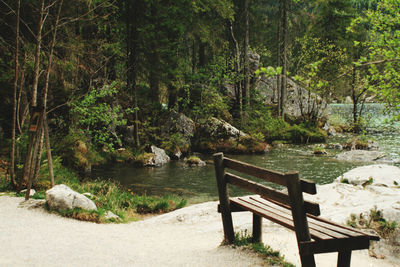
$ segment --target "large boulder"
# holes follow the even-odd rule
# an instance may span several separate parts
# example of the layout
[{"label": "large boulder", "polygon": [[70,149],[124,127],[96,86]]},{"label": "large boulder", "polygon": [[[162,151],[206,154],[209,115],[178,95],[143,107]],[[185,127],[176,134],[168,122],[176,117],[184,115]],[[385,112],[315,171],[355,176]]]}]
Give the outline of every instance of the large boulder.
[{"label": "large boulder", "polygon": [[400,184],[400,168],[395,166],[383,164],[377,165],[370,165],[366,166],[358,167],[347,172],[337,178],[334,182],[341,182],[345,181],[350,184],[355,185],[367,185],[390,187],[397,188]]},{"label": "large boulder", "polygon": [[60,184],[55,186],[52,188],[46,191],[46,200],[49,207],[53,210],[70,210],[76,208],[80,208],[86,210],[98,210],[94,202],[85,196],[74,191],[70,188],[64,184]]},{"label": "large boulder", "polygon": [[336,159],[344,161],[357,162],[371,162],[390,163],[394,163],[395,161],[388,156],[383,152],[378,151],[356,150],[352,150],[350,151],[346,151],[341,153],[336,156]]},{"label": "large boulder", "polygon": [[164,124],[161,128],[161,134],[181,133],[186,142],[189,143],[194,134],[195,130],[195,124],[192,119],[189,118],[185,115],[184,114],[173,111],[171,111],[167,119]]},{"label": "large boulder", "polygon": [[373,165],[355,168],[338,177],[332,184],[317,185],[317,195],[305,195],[306,199],[320,203],[321,213],[322,217],[339,223],[346,224],[349,220],[361,227],[365,227],[366,222],[370,221],[372,217],[383,216],[379,219],[379,223],[390,222],[397,222],[397,228],[390,234],[382,235],[380,242],[373,242],[370,248],[370,255],[377,257],[395,257],[399,258],[400,252],[400,185],[400,168],[394,166],[384,165]]},{"label": "large boulder", "polygon": [[246,136],[247,134],[242,131],[241,131],[227,122],[216,118],[212,117],[206,121],[206,123],[201,125],[201,128],[204,135],[223,139],[231,139],[229,138],[236,139]]},{"label": "large boulder", "polygon": [[198,151],[209,153],[218,152],[222,152],[239,154],[262,153],[268,152],[270,148],[267,144],[241,131],[227,122],[213,117],[197,127],[196,136],[194,146]]},{"label": "large boulder", "polygon": [[[310,92],[297,84],[292,80],[286,76],[287,86],[286,100],[285,102],[284,113],[289,116],[295,118],[301,117],[303,113],[307,113],[309,111],[314,110],[320,118],[325,118],[330,112],[329,107],[325,101],[321,97],[314,93]],[[278,95],[277,80],[278,76],[269,77],[261,76],[257,82],[256,89],[264,99],[265,103],[268,105],[272,105],[277,104],[278,99]]]},{"label": "large boulder", "polygon": [[153,145],[151,147],[151,151],[153,155],[154,153],[154,157],[151,157],[151,159],[147,166],[160,166],[170,161],[170,157],[166,154],[165,150],[164,150]]}]

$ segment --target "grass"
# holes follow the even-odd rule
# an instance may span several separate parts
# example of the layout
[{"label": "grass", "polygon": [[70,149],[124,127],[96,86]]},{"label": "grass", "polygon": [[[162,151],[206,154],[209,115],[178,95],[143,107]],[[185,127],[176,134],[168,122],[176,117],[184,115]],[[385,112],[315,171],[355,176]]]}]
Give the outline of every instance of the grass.
[{"label": "grass", "polygon": [[[116,182],[108,180],[87,180],[81,181],[77,175],[69,169],[62,166],[57,159],[55,163],[54,173],[56,178],[55,184],[65,184],[78,193],[90,193],[88,197],[97,205],[97,211],[88,211],[77,209],[66,211],[59,211],[58,213],[63,216],[76,219],[100,223],[115,222],[111,220],[104,219],[104,214],[109,210],[120,217],[122,222],[126,222],[138,220],[145,214],[157,214],[172,211],[186,206],[186,200],[176,196],[168,195],[160,197],[134,194],[131,189],[127,189]],[[46,170],[47,166],[44,163],[44,169],[39,177],[39,179],[34,187],[37,193],[31,197],[35,199],[44,199],[46,190],[50,188],[49,179]],[[25,193],[16,194],[4,174],[0,174],[0,192],[6,192],[10,195],[25,197]]]},{"label": "grass", "polygon": [[295,265],[285,261],[284,257],[279,252],[272,249],[271,247],[260,242],[252,243],[252,237],[246,230],[239,233],[236,233],[233,247],[243,247],[251,250],[255,252],[265,258],[268,264],[275,266],[290,267],[294,267]]}]

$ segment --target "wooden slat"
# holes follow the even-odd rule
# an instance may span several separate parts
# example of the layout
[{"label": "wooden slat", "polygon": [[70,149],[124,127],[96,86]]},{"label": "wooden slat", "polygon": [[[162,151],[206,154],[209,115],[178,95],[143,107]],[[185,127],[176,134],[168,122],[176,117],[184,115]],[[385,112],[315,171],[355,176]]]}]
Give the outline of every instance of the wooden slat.
[{"label": "wooden slat", "polygon": [[294,228],[293,221],[287,218],[279,216],[278,214],[271,212],[256,206],[249,204],[241,199],[239,198],[237,199],[232,199],[231,204],[237,205],[242,207],[249,211],[257,214],[258,215],[268,219],[271,221],[283,226],[292,230],[294,230]]},{"label": "wooden slat", "polygon": [[[285,205],[290,205],[290,201],[287,194],[270,188],[261,184],[255,182],[230,173],[226,172],[225,177],[228,183],[235,185],[244,189],[250,192],[260,195],[268,200],[272,200],[276,201]],[[317,216],[320,215],[320,211],[319,204],[312,202],[308,201],[304,201],[304,206],[307,213],[312,214]]]},{"label": "wooden slat", "polygon": [[301,187],[302,192],[305,192],[309,194],[313,195],[317,194],[316,186],[315,182],[310,181],[305,179],[300,179]]},{"label": "wooden slat", "polygon": [[[311,214],[315,216],[319,216],[321,214],[320,212],[320,208],[318,203],[310,201],[304,201],[304,204],[307,215],[309,215]],[[274,204],[278,205],[290,210],[290,205],[285,204],[266,198],[264,198],[266,200],[272,202],[274,202]],[[262,196],[260,197],[263,198]]]},{"label": "wooden slat", "polygon": [[285,174],[278,172],[273,171],[263,168],[252,165],[242,162],[228,158],[224,157],[224,163],[225,167],[256,177],[264,180],[270,182],[284,186],[287,186]]},{"label": "wooden slat", "polygon": [[372,240],[379,241],[380,239],[380,237],[378,236],[366,233],[363,232],[357,229],[352,228],[341,225],[331,221],[327,220],[326,219],[310,215],[309,216],[308,214],[309,220],[314,220],[324,224],[328,227],[333,230],[349,233],[349,236],[352,232],[353,236],[358,236],[360,235],[367,236]]},{"label": "wooden slat", "polygon": [[228,183],[235,185],[244,189],[250,192],[261,195],[267,198],[272,199],[285,204],[289,204],[290,203],[288,195],[286,194],[270,188],[266,186],[262,185],[250,180],[245,179],[236,175],[226,172],[225,176]]},{"label": "wooden slat", "polygon": [[[326,234],[332,237],[333,238],[345,238],[349,236],[339,232],[337,232],[332,230],[324,227],[324,226],[313,223],[308,220],[308,224],[311,232],[312,230]],[[262,200],[263,199],[259,199],[252,197],[248,197],[252,200],[260,204],[261,205],[267,206],[273,208],[272,204]],[[286,209],[282,209],[282,213],[283,212],[287,214],[287,216],[291,216],[291,211]],[[312,234],[311,235],[314,239],[314,234]]]},{"label": "wooden slat", "polygon": [[[283,186],[287,186],[287,175],[293,173],[282,173],[266,169],[242,162],[228,158],[224,157],[224,163],[225,167],[247,174],[264,180],[270,182]],[[302,191],[311,194],[316,194],[316,186],[314,182],[305,179],[301,179],[301,187]]]},{"label": "wooden slat", "polygon": [[[379,237],[365,233],[356,229],[344,226],[325,219],[308,214],[307,216],[309,227],[315,229],[320,228],[325,229],[328,231],[333,231],[340,234],[352,237],[364,236],[366,235],[371,237],[371,240],[379,240]],[[287,213],[289,215],[291,214],[289,208],[290,207],[280,205],[280,203],[272,202],[274,201],[265,200],[259,197],[249,197],[262,204],[267,205],[274,207],[272,204],[283,207],[282,211]]]},{"label": "wooden slat", "polygon": [[[231,205],[234,201],[234,203],[240,205],[246,209],[253,209],[249,211],[257,210],[259,215],[277,223],[290,229],[294,231],[294,226],[293,222],[292,217],[289,210],[288,214],[283,207],[275,206],[277,207],[269,206],[265,206],[261,205],[248,197],[244,198],[232,199]],[[320,240],[331,239],[332,237],[322,232],[314,230],[315,229],[310,229],[311,234],[312,238]]]},{"label": "wooden slat", "polygon": [[352,250],[369,249],[369,240],[370,240],[368,236],[359,236],[359,237],[340,239],[334,239],[318,241],[308,241],[300,243],[300,253],[308,254],[321,253],[335,252],[340,251]]}]

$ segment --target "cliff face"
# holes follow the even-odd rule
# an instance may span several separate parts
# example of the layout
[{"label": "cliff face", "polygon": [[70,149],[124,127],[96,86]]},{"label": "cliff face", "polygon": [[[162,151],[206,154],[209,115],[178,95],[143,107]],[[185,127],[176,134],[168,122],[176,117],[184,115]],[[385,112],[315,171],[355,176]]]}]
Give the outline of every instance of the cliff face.
[{"label": "cliff face", "polygon": [[[330,114],[329,107],[325,101],[318,95],[314,93],[310,92],[306,89],[301,87],[292,80],[286,76],[287,82],[287,89],[285,105],[284,109],[284,113],[289,116],[295,118],[299,118],[306,114],[313,113],[319,118],[323,118]],[[261,76],[256,83],[256,89],[264,99],[265,103],[268,105],[276,105],[278,100],[277,76],[268,77]]]}]

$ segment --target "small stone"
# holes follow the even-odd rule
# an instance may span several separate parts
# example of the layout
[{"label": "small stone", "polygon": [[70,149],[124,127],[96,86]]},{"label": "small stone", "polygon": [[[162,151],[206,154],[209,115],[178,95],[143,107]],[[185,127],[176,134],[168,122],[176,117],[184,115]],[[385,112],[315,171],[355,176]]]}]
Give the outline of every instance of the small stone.
[{"label": "small stone", "polygon": [[[32,196],[36,193],[35,189],[30,189],[30,194],[28,195]],[[25,189],[20,192],[23,193],[24,193],[28,190],[26,189]]]},{"label": "small stone", "polygon": [[110,220],[121,221],[122,219],[117,215],[110,211],[107,211],[104,216],[105,219]]}]

